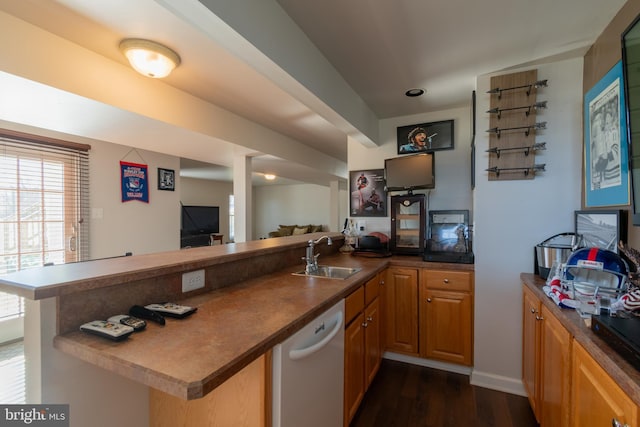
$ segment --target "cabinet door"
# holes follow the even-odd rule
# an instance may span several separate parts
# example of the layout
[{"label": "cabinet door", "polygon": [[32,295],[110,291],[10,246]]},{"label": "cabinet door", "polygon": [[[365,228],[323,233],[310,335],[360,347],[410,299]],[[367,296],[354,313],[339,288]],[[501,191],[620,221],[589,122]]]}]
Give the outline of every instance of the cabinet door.
[{"label": "cabinet door", "polygon": [[560,322],[546,307],[542,306],[540,320],[541,329],[540,366],[540,423],[545,427],[563,427],[569,425],[569,416],[571,361],[571,335]]},{"label": "cabinet door", "polygon": [[424,252],[424,242],[426,213],[425,208],[424,195],[415,195],[411,196],[391,196],[391,232],[390,249],[392,253],[421,254]]},{"label": "cabinet door", "polygon": [[361,312],[345,330],[345,347],[344,376],[345,380],[344,395],[344,406],[345,426],[347,426],[355,414],[364,396],[365,373],[363,363],[365,354],[364,341],[364,316]]},{"label": "cabinet door", "polygon": [[621,425],[638,426],[638,409],[633,402],[612,379],[575,339],[572,346],[572,376],[571,411],[570,415],[571,425],[577,427],[600,426],[612,426],[613,420],[617,420]]},{"label": "cabinet door", "polygon": [[174,396],[149,386],[149,427],[200,427],[204,426],[213,427],[254,427],[271,426],[270,392],[265,391],[271,389],[270,377],[271,369],[271,351],[255,360],[215,389],[200,399],[188,400]]},{"label": "cabinet door", "polygon": [[450,292],[423,288],[424,291],[421,296],[420,310],[421,320],[420,326],[421,333],[420,352],[422,357],[450,362],[467,366],[471,366],[472,362],[472,298],[469,293],[459,292]]},{"label": "cabinet door", "polygon": [[388,350],[400,352],[416,356],[418,355],[418,269],[392,267],[387,270],[387,277],[385,281],[385,291],[384,295],[385,303],[385,345]]},{"label": "cabinet door", "polygon": [[379,301],[377,298],[365,309],[365,323],[366,327],[364,332],[365,348],[364,362],[365,390],[368,388],[379,369],[381,363],[382,351],[380,336],[380,316]]},{"label": "cabinet door", "polygon": [[527,287],[523,285],[523,330],[522,353],[522,366],[523,384],[527,393],[531,406],[537,421],[540,422],[539,409],[539,353],[540,343],[539,333],[540,301]]}]

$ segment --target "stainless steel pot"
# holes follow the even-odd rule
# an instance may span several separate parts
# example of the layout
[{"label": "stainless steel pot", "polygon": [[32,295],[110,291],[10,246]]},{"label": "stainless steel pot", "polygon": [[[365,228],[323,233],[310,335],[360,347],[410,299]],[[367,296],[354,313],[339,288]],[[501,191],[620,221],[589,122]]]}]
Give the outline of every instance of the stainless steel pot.
[{"label": "stainless steel pot", "polygon": [[575,233],[566,232],[558,234],[551,237],[542,242],[535,247],[536,259],[536,264],[538,273],[543,279],[547,279],[551,269],[555,263],[559,264],[566,263],[571,253],[577,248],[579,239]]}]

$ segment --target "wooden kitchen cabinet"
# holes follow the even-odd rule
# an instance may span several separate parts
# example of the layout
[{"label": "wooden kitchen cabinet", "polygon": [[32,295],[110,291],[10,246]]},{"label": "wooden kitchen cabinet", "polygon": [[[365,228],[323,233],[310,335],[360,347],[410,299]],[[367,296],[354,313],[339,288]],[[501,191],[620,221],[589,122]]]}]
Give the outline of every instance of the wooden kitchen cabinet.
[{"label": "wooden kitchen cabinet", "polygon": [[537,421],[539,422],[540,382],[539,376],[540,364],[540,330],[538,318],[540,317],[541,301],[525,286],[523,286],[523,325],[522,358],[522,381],[531,406]]},{"label": "wooden kitchen cabinet", "polygon": [[377,275],[355,291],[346,298],[345,360],[344,417],[344,425],[348,426],[356,412],[363,398],[365,393],[379,369],[381,361],[382,351],[380,332],[381,322],[379,299],[380,286],[382,275]]},{"label": "wooden kitchen cabinet", "polygon": [[265,391],[271,387],[270,379],[271,351],[254,361],[202,398],[193,400],[185,400],[153,388],[149,388],[149,427],[199,427],[203,426],[218,427],[236,426],[241,427],[262,427],[271,425],[270,395]]},{"label": "wooden kitchen cabinet", "polygon": [[638,408],[633,402],[614,381],[587,352],[578,342],[574,342],[572,353],[572,387],[571,398],[570,425],[575,427],[606,426],[616,425],[614,419],[618,422],[620,426],[638,426]]},{"label": "wooden kitchen cabinet", "polygon": [[522,367],[523,383],[535,416],[541,427],[565,426],[569,425],[569,410],[571,379],[571,356],[572,338],[570,333],[563,327],[561,323],[526,286],[523,286],[523,326]]},{"label": "wooden kitchen cabinet", "polygon": [[384,323],[383,330],[385,349],[419,357],[418,316],[418,284],[419,270],[415,268],[389,267],[386,271],[383,300],[384,300]]},{"label": "wooden kitchen cabinet", "polygon": [[560,322],[546,307],[541,306],[541,319],[537,320],[541,324],[540,349],[540,403],[541,417],[540,422],[543,427],[564,426],[569,425],[569,416],[571,361],[571,354],[572,338],[570,333],[564,328]]},{"label": "wooden kitchen cabinet", "polygon": [[419,308],[420,318],[420,357],[464,365],[471,366],[473,361],[473,273],[460,271],[434,270],[423,269],[421,275],[420,298]]}]

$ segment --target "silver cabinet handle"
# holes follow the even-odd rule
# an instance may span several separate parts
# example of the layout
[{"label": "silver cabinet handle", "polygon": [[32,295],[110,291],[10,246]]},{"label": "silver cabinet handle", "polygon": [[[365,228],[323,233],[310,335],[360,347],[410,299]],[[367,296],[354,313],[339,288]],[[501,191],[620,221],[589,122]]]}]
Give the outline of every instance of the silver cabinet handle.
[{"label": "silver cabinet handle", "polygon": [[432,302],[432,299],[431,298],[427,298],[427,302],[430,302],[428,303]]},{"label": "silver cabinet handle", "polygon": [[367,326],[368,328],[368,323],[367,322],[363,322],[362,325],[362,327],[366,328]]},{"label": "silver cabinet handle", "polygon": [[368,316],[366,320],[368,324],[368,322],[373,322],[373,318],[370,316],[369,318]]},{"label": "silver cabinet handle", "polygon": [[541,316],[537,316],[536,314],[536,320],[543,320],[545,319]]},{"label": "silver cabinet handle", "polygon": [[625,423],[625,424],[620,423],[616,418],[613,418],[612,421],[612,427],[629,427],[628,424]]},{"label": "silver cabinet handle", "polygon": [[536,313],[536,309],[535,308],[531,308],[531,313]]},{"label": "silver cabinet handle", "polygon": [[443,281],[443,283],[448,284],[449,283],[449,279],[445,278]]}]

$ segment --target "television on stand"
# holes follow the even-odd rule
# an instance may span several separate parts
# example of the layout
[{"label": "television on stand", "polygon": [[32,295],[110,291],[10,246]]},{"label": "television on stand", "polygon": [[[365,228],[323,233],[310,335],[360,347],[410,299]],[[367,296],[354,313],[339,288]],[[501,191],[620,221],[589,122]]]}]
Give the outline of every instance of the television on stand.
[{"label": "television on stand", "polygon": [[211,239],[211,235],[219,233],[219,207],[215,206],[202,206],[182,205],[181,214],[181,248],[187,247],[204,246],[210,245]]},{"label": "television on stand", "polygon": [[433,152],[428,152],[385,159],[385,186],[388,193],[406,191],[405,195],[391,195],[391,210],[391,238],[389,244],[390,249],[393,254],[423,254],[425,245],[425,223],[426,219],[425,202],[425,194],[413,194],[414,190],[435,189],[435,158]]},{"label": "television on stand", "polygon": [[397,191],[406,191],[411,195],[414,190],[425,189],[435,189],[435,157],[434,153],[421,153],[417,154],[385,159],[385,178],[386,188],[388,192]]}]

